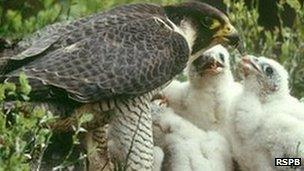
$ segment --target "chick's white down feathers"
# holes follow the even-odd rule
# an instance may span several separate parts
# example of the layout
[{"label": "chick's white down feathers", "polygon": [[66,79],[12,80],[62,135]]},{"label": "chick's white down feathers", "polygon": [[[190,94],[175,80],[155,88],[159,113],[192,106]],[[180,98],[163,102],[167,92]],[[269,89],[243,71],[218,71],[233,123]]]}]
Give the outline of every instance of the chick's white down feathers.
[{"label": "chick's white down feathers", "polygon": [[246,77],[244,81],[244,90],[240,95],[233,103],[230,113],[229,126],[231,143],[233,147],[233,154],[242,170],[254,171],[265,170],[276,170],[279,168],[274,166],[275,158],[286,157],[297,157],[304,158],[304,105],[289,94],[288,83],[288,75],[285,69],[279,64],[273,60],[262,57],[258,58],[250,55],[249,61],[244,65],[246,69],[245,73]]},{"label": "chick's white down feathers", "polygon": [[[228,170],[232,170],[232,159],[230,151],[230,146],[227,140],[216,130],[223,129],[224,121],[230,105],[231,99],[241,92],[242,86],[234,81],[233,77],[230,70],[229,57],[228,51],[220,45],[216,45],[205,52],[197,60],[188,64],[187,72],[189,81],[183,83],[178,81],[173,81],[169,86],[164,89],[163,93],[167,100],[169,107],[161,107],[154,105],[153,120],[154,118],[154,138],[155,144],[161,147],[164,151],[165,156],[162,165],[162,170],[213,170],[217,171]],[[155,161],[161,161],[156,158]]]},{"label": "chick's white down feathers", "polygon": [[[211,62],[217,62],[221,65],[214,68],[208,66],[208,60],[207,63],[207,67],[197,68],[194,63],[188,64],[187,73],[188,79],[189,81],[184,82],[174,81],[162,91],[168,100],[169,106],[179,115],[193,123],[200,128],[207,130],[217,130],[222,127],[232,99],[241,92],[242,86],[234,81],[230,68],[230,62],[229,60],[230,56],[227,50],[222,45],[216,45],[205,52],[201,58],[202,59],[211,60]],[[204,64],[200,63],[198,64],[202,65]]]},{"label": "chick's white down feathers", "polygon": [[[162,161],[162,170],[185,171],[216,170],[214,171],[230,170],[232,162],[230,154],[229,145],[225,138],[216,132],[210,131],[206,132],[198,128],[188,121],[175,114],[173,110],[165,107],[160,110],[153,112],[154,125],[154,130],[158,129],[155,136],[162,137],[162,143],[156,142],[156,144],[161,144],[162,147],[165,153],[164,161]],[[155,161],[161,161],[156,158]],[[159,107],[157,105],[154,109]],[[160,165],[159,163],[154,165]]]}]

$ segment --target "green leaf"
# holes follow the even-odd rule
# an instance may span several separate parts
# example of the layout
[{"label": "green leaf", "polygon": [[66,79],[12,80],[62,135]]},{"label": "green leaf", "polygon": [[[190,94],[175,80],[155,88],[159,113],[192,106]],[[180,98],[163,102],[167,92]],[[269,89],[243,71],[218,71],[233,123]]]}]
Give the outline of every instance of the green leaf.
[{"label": "green leaf", "polygon": [[16,88],[15,84],[11,83],[3,83],[5,84],[0,84],[0,101],[3,101],[6,97],[6,93],[9,94],[14,94],[14,92],[16,89]]},{"label": "green leaf", "polygon": [[19,78],[20,86],[20,92],[24,94],[25,95],[29,95],[29,94],[31,91],[31,86],[30,86],[26,76],[24,73],[21,73]]}]

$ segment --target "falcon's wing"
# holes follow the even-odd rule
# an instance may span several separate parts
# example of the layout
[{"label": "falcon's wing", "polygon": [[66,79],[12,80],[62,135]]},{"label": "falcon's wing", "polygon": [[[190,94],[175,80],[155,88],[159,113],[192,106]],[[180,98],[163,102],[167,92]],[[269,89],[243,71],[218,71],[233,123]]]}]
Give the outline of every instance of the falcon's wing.
[{"label": "falcon's wing", "polygon": [[106,12],[97,13],[92,15],[75,21],[69,22],[65,22],[57,23],[47,26],[43,29],[39,30],[32,35],[19,42],[12,52],[8,53],[0,53],[1,56],[0,61],[0,73],[7,73],[21,66],[34,60],[38,57],[43,53],[55,50],[61,47],[65,47],[73,44],[78,42],[87,37],[102,31],[111,27],[114,27],[130,21],[150,18],[152,16],[165,16],[163,9],[159,6],[151,4],[132,4],[115,8]]},{"label": "falcon's wing", "polygon": [[121,96],[136,96],[150,91],[164,84],[182,71],[186,64],[189,54],[189,48],[185,39],[179,34],[173,31],[169,23],[165,25],[165,19],[151,17],[136,20],[116,25],[95,33],[79,41],[68,46],[56,49],[43,55],[34,61],[6,75],[7,79],[13,81],[18,77],[20,72],[24,72],[28,77],[34,93],[39,93],[39,99],[47,98],[51,98],[61,93],[66,93],[73,99],[80,102],[89,102]]}]

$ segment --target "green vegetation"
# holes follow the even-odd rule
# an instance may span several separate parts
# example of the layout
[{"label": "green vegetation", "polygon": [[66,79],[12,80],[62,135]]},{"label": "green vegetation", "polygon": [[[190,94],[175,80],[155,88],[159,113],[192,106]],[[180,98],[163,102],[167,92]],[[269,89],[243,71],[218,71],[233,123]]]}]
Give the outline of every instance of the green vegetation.
[{"label": "green vegetation", "polygon": [[[52,133],[45,125],[48,121],[52,120],[52,115],[43,109],[38,107],[31,108],[22,104],[29,99],[27,95],[30,93],[30,87],[24,75],[21,75],[19,80],[21,85],[17,86],[11,83],[5,83],[0,85],[0,106],[2,110],[0,110],[0,170],[29,170],[30,166],[30,161],[35,161],[39,162],[41,160],[43,153],[46,148]],[[19,101],[9,102],[4,102],[11,98],[20,99]]]},{"label": "green vegetation", "polygon": [[[236,3],[232,3],[228,0],[226,2],[230,8],[230,17],[234,24],[238,29],[244,41],[245,47],[249,54],[251,54],[269,57],[275,59],[285,66],[289,72],[290,76],[290,84],[291,90],[293,95],[299,98],[304,96],[304,24],[304,11],[300,4],[295,0],[279,1],[282,3],[276,4],[279,6],[277,16],[278,14],[280,22],[279,27],[276,27],[273,31],[267,30],[259,25],[257,21],[259,16],[258,9],[256,8],[249,9],[245,7],[244,2],[242,1]],[[284,3],[286,3],[295,10],[296,14],[294,22],[291,27],[284,27],[282,19],[283,7]]]},{"label": "green vegetation", "polygon": [[[292,93],[299,98],[304,96],[304,9],[300,7],[297,0],[281,0],[278,4],[278,14],[280,21],[280,25],[276,28],[272,30],[268,30],[259,25],[257,21],[259,16],[257,5],[250,9],[248,9],[242,0],[232,4],[232,0],[224,0],[229,8],[229,15],[243,37],[245,47],[250,54],[262,55],[273,58],[285,65],[291,75],[290,80]],[[44,152],[49,143],[52,132],[45,125],[54,119],[53,115],[42,108],[36,107],[24,110],[26,101],[29,100],[28,95],[31,90],[24,76],[20,76],[20,85],[14,85],[10,83],[0,84],[0,171],[5,170],[29,170],[32,162],[41,161]],[[0,38],[4,38],[13,41],[18,40],[27,35],[49,24],[60,21],[71,20],[88,15],[95,12],[102,11],[121,4],[136,2],[150,2],[167,4],[179,2],[183,0],[76,0],[2,0],[0,3]],[[291,27],[284,27],[282,20],[283,4],[286,3],[297,12],[294,22]],[[74,163],[69,161],[64,161],[57,169],[65,168]],[[12,98],[20,99],[12,104],[5,103],[5,101]],[[78,144],[77,136],[73,136],[74,144]],[[83,130],[79,127],[77,133]],[[235,51],[235,56],[240,56]],[[72,154],[69,151],[68,155]]]},{"label": "green vegetation", "polygon": [[67,20],[71,20],[85,16],[94,13],[108,9],[123,4],[141,2],[150,2],[161,4],[161,3],[165,4],[177,2],[181,2],[183,0],[65,0],[61,1],[53,0],[4,0],[2,5],[0,7],[0,37],[4,37],[12,39],[17,39],[21,38],[30,33],[47,25],[55,22]]}]

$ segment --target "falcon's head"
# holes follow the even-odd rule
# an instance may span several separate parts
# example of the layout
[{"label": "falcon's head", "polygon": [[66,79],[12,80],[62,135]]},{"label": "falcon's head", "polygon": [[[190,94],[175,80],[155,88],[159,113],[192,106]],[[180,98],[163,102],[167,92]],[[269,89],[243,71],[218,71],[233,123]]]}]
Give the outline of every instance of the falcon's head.
[{"label": "falcon's head", "polygon": [[246,90],[257,92],[261,95],[265,96],[273,94],[283,93],[289,93],[288,82],[288,74],[284,67],[274,60],[263,57],[258,58],[254,56],[248,55],[247,56],[243,58],[241,63],[243,68],[243,72],[245,77],[245,82],[244,82]]},{"label": "falcon's head", "polygon": [[218,81],[215,79],[222,79],[221,75],[222,76],[224,76],[227,74],[231,74],[230,69],[230,57],[229,53],[226,48],[225,48],[221,45],[217,45],[207,50],[191,63],[190,62],[188,67],[189,71],[189,79],[190,79],[192,83],[197,82],[197,84],[201,84],[201,82],[206,82],[206,79],[214,78],[215,81]]},{"label": "falcon's head", "polygon": [[229,18],[224,13],[213,7],[205,3],[193,1],[194,2],[187,2],[176,5],[166,6],[164,7],[167,15],[170,20],[179,28],[181,33],[185,36],[192,49],[191,56],[195,59],[197,56],[197,54],[202,54],[198,51],[203,51],[217,44],[232,45],[238,48],[241,53],[243,50],[241,45],[240,47],[240,39],[238,34],[236,30],[230,22]]}]

